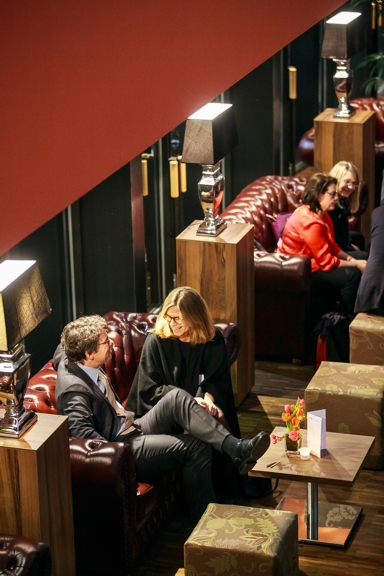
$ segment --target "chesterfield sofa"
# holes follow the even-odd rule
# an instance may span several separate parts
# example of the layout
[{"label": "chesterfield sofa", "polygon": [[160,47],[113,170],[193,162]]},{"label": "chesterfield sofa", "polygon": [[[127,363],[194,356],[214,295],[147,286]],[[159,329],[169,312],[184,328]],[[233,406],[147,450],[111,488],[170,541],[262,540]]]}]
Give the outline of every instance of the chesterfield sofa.
[{"label": "chesterfield sofa", "polygon": [[[220,215],[228,222],[237,222],[251,224],[254,228],[254,298],[255,356],[269,359],[306,362],[313,354],[314,339],[311,335],[312,330],[323,314],[332,310],[333,303],[324,301],[321,294],[314,295],[311,289],[311,272],[310,259],[306,256],[276,254],[278,236],[274,228],[278,215],[293,212],[301,203],[302,195],[307,179],[298,177],[272,176],[264,176],[247,185]],[[359,229],[360,216],[366,208],[368,195],[366,184],[361,185],[359,212],[350,217],[349,225],[351,230]]]},{"label": "chesterfield sofa", "polygon": [[[375,180],[376,184],[375,197],[375,206],[378,206],[380,202],[380,196],[384,165],[384,100],[368,97],[366,98],[362,97],[350,101],[351,106],[359,110],[367,110],[375,112],[376,120],[375,147]],[[313,127],[304,133],[299,142],[298,151],[299,158],[306,164],[313,166],[314,162],[314,143],[315,131]]]},{"label": "chesterfield sofa", "polygon": [[9,576],[50,576],[52,567],[52,560],[49,547],[45,544],[23,536],[6,534],[0,533],[0,575]]},{"label": "chesterfield sofa", "polygon": [[[134,561],[144,552],[146,547],[182,496],[183,491],[180,470],[173,471],[159,478],[155,485],[137,482],[133,457],[129,446],[122,443],[69,438],[73,504],[76,565],[77,573],[83,576],[99,576],[109,574],[124,576],[131,574]],[[126,401],[139,361],[148,329],[155,325],[156,315],[143,313],[110,312],[104,316],[108,323],[108,332],[113,344],[112,357],[104,367],[122,403]],[[34,411],[57,414],[55,395],[56,372],[49,361],[30,381],[24,401],[25,407]],[[222,321],[214,323],[224,335],[230,365],[236,360],[239,348],[240,336],[236,325]]]}]

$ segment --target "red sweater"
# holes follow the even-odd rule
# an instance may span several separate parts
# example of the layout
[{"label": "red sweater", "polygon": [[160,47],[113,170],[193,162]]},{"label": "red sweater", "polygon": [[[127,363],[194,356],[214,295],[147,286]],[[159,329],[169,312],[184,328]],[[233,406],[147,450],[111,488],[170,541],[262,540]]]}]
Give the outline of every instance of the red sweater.
[{"label": "red sweater", "polygon": [[306,205],[302,205],[294,211],[292,215],[288,220],[285,226],[281,242],[279,244],[278,252],[285,254],[295,255],[299,254],[309,256],[311,260],[311,267],[313,273],[318,270],[329,271],[339,266],[340,261],[337,255],[341,250],[334,240],[334,233],[332,220],[326,212],[323,219],[314,212]]}]

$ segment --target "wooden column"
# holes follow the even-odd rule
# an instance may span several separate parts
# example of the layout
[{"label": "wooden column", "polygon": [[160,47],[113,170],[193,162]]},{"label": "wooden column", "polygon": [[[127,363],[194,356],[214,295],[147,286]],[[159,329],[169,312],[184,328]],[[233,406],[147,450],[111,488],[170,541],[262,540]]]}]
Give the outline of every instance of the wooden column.
[{"label": "wooden column", "polygon": [[45,543],[50,547],[53,561],[52,576],[75,576],[75,562],[71,479],[69,455],[69,435],[67,417],[44,414],[38,414],[38,421],[26,434],[19,439],[0,438],[0,532],[22,535]]},{"label": "wooden column", "polygon": [[205,299],[213,317],[217,319],[224,319],[236,323],[240,329],[241,343],[238,359],[231,368],[232,383],[236,406],[240,404],[254,384],[254,283],[253,260],[253,225],[229,223],[226,229],[217,237],[197,236],[196,231],[200,221],[195,221],[176,238],[177,282],[177,286],[190,286],[199,292]]},{"label": "wooden column", "polygon": [[361,220],[361,229],[368,243],[370,236],[370,215],[375,203],[375,172],[374,168],[375,160],[375,111],[359,110],[349,119],[333,118],[334,109],[326,109],[314,119],[315,131],[314,166],[316,172],[327,172],[338,162],[344,160],[353,163],[359,171],[360,178],[366,182],[369,192],[368,206]]}]

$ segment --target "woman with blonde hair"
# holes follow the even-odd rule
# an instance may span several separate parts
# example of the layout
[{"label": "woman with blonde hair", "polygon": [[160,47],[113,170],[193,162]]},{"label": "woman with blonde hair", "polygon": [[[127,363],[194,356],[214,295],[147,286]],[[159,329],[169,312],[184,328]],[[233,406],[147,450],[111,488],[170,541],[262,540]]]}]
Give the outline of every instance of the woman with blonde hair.
[{"label": "woman with blonde hair", "polygon": [[233,434],[240,435],[234,400],[226,349],[222,333],[215,328],[205,300],[191,287],[180,287],[171,291],[167,297],[159,314],[154,328],[148,335],[143,348],[141,359],[127,402],[127,409],[134,411],[137,416],[142,416],[147,412],[164,396],[174,388],[182,388],[189,392],[202,407],[213,416],[219,418],[224,416]]},{"label": "woman with blonde hair", "polygon": [[348,215],[358,212],[359,206],[360,185],[358,170],[352,163],[345,161],[340,161],[330,170],[330,175],[337,180],[336,188],[338,195],[338,202],[333,210],[329,214],[333,223],[335,239],[336,242],[344,252],[350,254],[356,259],[366,260],[368,255],[364,250],[364,237],[360,232],[356,231],[350,232],[348,225]]}]

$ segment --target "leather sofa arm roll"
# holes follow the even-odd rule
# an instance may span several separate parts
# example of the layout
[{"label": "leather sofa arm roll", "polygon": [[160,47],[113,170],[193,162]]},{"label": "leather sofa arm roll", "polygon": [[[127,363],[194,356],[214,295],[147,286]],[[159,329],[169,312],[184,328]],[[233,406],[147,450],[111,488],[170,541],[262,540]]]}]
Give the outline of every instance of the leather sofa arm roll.
[{"label": "leather sofa arm roll", "polygon": [[[129,445],[119,442],[109,442],[90,439],[80,439],[70,438],[69,440],[75,537],[77,566],[87,566],[90,574],[101,570],[101,573],[108,573],[109,558],[114,556],[116,572],[123,573],[123,567],[132,563],[132,549],[127,540],[127,534],[134,534],[136,525],[137,485],[133,456]],[[93,559],[89,545],[91,533],[93,550],[108,550],[107,557],[96,553],[97,562]]]},{"label": "leather sofa arm roll", "polygon": [[308,293],[310,289],[311,279],[311,266],[309,257],[297,255],[293,256],[275,253],[254,252],[254,269],[255,289],[256,295],[258,289],[267,290],[278,292]]},{"label": "leather sofa arm roll", "polygon": [[6,575],[29,576],[50,576],[52,565],[51,553],[49,547],[45,544],[26,537],[16,535],[0,534],[0,574],[6,576]]}]

